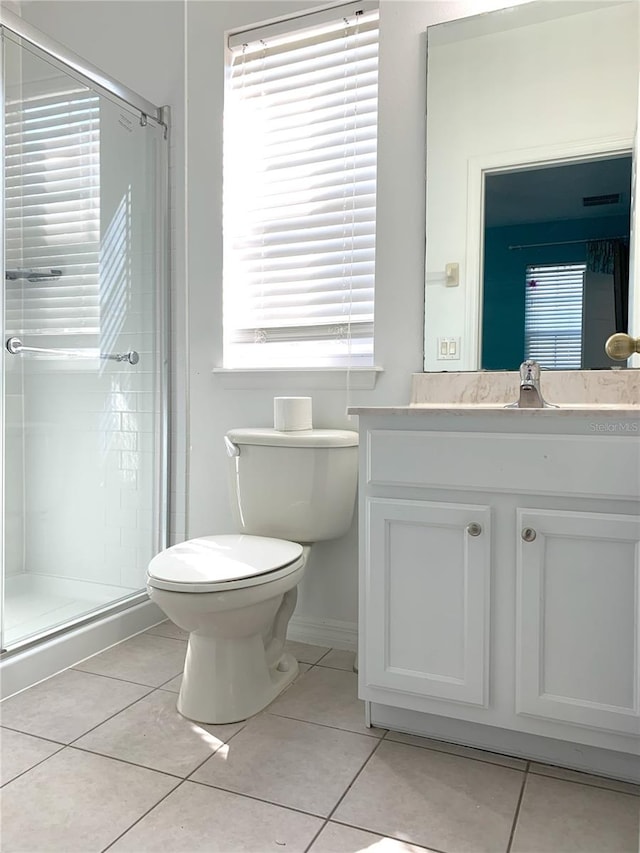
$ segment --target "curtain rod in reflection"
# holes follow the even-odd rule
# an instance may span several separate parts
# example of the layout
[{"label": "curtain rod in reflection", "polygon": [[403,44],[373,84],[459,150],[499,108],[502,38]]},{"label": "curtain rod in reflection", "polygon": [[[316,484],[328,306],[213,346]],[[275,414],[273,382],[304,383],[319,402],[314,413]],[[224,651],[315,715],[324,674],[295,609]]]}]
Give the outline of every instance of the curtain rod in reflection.
[{"label": "curtain rod in reflection", "polygon": [[610,240],[627,240],[629,239],[628,235],[616,235],[618,236],[602,237],[594,237],[590,238],[564,241],[535,243],[518,245],[509,245],[508,250],[515,250],[534,247],[542,247],[564,245],[603,241]]}]

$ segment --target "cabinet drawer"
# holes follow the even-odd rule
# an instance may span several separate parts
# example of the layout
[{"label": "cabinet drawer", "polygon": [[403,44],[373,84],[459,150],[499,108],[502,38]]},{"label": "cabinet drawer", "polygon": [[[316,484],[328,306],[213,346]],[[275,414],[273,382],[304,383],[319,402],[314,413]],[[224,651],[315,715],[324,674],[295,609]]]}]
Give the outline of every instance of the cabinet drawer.
[{"label": "cabinet drawer", "polygon": [[469,432],[435,432],[400,430],[369,430],[367,437],[366,477],[369,485],[398,485],[450,489],[471,489],[502,492],[526,492],[530,494],[545,494],[637,500],[640,496],[640,442],[633,436],[508,434]]}]

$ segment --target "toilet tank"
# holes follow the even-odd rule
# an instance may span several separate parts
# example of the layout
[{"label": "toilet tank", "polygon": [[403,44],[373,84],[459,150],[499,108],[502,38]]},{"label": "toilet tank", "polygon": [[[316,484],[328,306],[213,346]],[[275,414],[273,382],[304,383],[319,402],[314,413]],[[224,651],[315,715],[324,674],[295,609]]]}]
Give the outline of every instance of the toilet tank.
[{"label": "toilet tank", "polygon": [[264,428],[260,429],[233,429],[226,434],[225,441],[229,458],[230,492],[237,519],[244,532],[307,543],[340,537],[350,529],[354,510],[357,485],[358,433],[353,431],[317,429],[287,432]]}]

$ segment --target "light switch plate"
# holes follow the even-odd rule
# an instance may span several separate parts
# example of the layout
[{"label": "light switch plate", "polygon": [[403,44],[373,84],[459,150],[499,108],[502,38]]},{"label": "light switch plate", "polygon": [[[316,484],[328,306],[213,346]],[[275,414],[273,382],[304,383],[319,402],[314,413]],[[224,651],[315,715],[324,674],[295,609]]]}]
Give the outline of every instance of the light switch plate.
[{"label": "light switch plate", "polygon": [[461,342],[461,337],[439,337],[437,340],[437,351],[436,358],[439,360],[460,360]]},{"label": "light switch plate", "polygon": [[447,287],[455,287],[459,285],[459,263],[447,263],[445,266],[445,282]]}]

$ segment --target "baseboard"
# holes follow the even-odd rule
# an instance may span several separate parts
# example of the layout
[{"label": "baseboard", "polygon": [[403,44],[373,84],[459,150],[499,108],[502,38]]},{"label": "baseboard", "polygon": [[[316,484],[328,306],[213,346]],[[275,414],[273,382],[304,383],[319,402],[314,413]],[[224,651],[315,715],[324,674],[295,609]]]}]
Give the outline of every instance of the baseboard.
[{"label": "baseboard", "polygon": [[287,635],[288,639],[309,644],[350,651],[357,651],[358,631],[357,623],[346,622],[328,619],[318,619],[294,614],[289,623]]},{"label": "baseboard", "polygon": [[626,781],[638,785],[640,781],[640,762],[637,752],[632,754],[506,729],[445,717],[386,706],[375,703],[369,703],[372,724],[379,727],[493,752],[551,765]]},{"label": "baseboard", "polygon": [[167,618],[154,603],[148,600],[54,637],[47,639],[29,648],[5,656],[0,663],[0,698],[7,698],[101,651],[151,627]]}]

